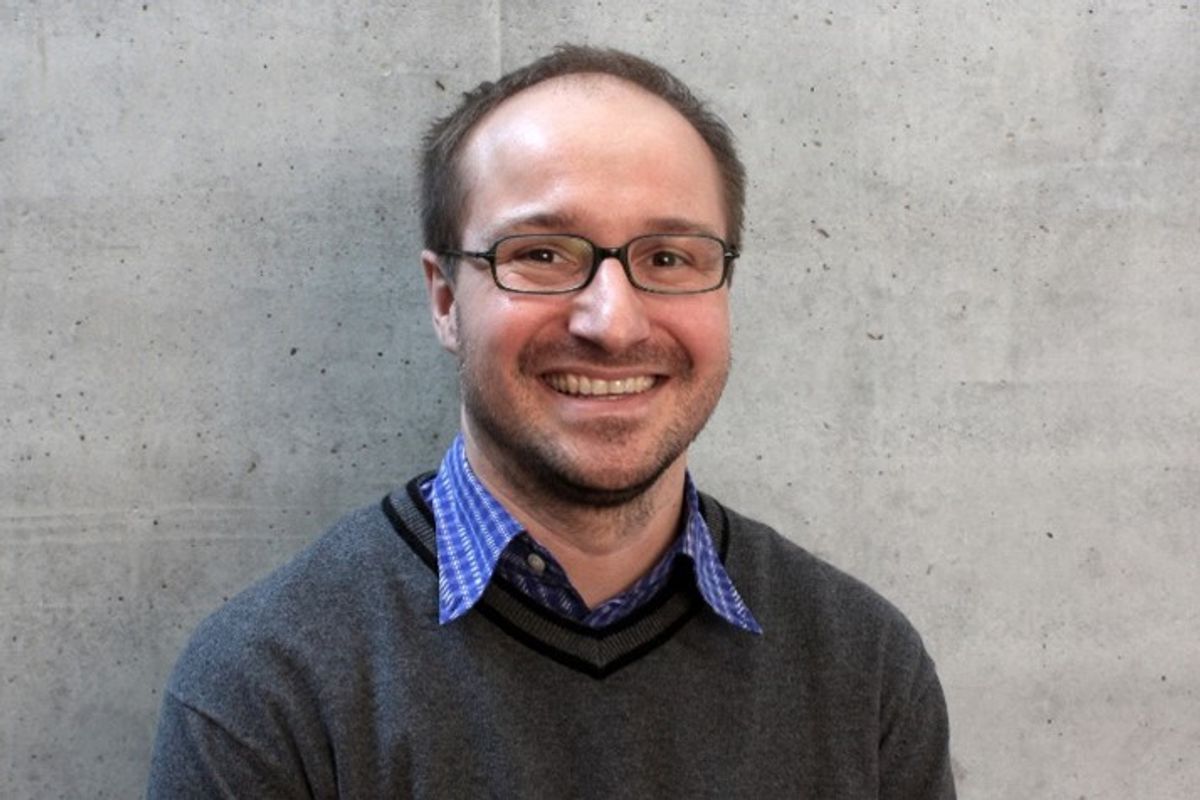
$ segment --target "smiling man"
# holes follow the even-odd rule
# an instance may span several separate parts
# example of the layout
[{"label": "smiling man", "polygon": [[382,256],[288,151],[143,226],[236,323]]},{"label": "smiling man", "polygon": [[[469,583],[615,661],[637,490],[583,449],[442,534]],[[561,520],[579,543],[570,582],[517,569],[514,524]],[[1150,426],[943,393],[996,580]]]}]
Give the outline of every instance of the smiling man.
[{"label": "smiling man", "polygon": [[932,662],[905,618],[871,590],[696,489],[687,471],[686,452],[719,401],[730,363],[729,286],[741,234],[745,179],[727,128],[669,73],[650,62],[616,51],[568,47],[475,90],[428,134],[423,165],[424,270],[436,336],[460,364],[461,429],[438,469],[343,521],[288,565],[228,604],[199,628],[167,686],[150,784],[151,797],[690,797],[953,798],[945,706]]}]

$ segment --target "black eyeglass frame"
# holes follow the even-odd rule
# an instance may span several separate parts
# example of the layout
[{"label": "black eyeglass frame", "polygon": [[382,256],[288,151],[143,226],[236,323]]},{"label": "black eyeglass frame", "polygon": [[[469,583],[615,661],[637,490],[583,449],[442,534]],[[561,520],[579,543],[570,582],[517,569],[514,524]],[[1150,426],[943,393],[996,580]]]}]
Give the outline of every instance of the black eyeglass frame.
[{"label": "black eyeglass frame", "polygon": [[[733,261],[741,255],[739,250],[717,237],[705,234],[657,233],[639,235],[620,247],[601,247],[582,235],[567,233],[548,234],[516,234],[498,238],[487,251],[441,251],[439,255],[453,257],[482,259],[488,263],[495,285],[503,291],[519,294],[548,295],[567,294],[585,289],[594,278],[601,263],[610,258],[617,258],[630,284],[638,290],[650,293],[677,296],[696,295],[718,290],[728,282]],[[499,280],[496,261],[497,250],[503,243],[514,239],[537,238],[544,236],[557,236],[570,237],[581,240],[592,248],[593,260],[586,277],[581,285],[567,289],[539,290],[516,289],[505,286]],[[635,279],[628,258],[629,248],[638,241],[657,237],[686,237],[707,239],[718,243],[722,249],[723,260],[720,280],[713,286],[705,289],[676,291],[660,289],[643,286]]]}]

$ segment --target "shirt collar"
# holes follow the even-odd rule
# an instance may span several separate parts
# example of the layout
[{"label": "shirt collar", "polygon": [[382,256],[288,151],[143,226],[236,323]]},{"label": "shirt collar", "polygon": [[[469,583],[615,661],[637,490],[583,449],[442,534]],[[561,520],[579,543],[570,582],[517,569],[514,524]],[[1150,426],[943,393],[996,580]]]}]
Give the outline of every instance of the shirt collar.
[{"label": "shirt collar", "polygon": [[[520,524],[486,488],[472,470],[466,458],[464,441],[460,433],[448,449],[436,476],[421,488],[434,514],[439,583],[439,622],[444,625],[463,615],[477,603],[486,589],[502,553],[523,530]],[[763,631],[749,611],[720,560],[707,525],[700,511],[699,496],[688,474],[685,479],[686,523],[678,547],[672,547],[665,558],[671,558],[679,551],[692,559],[698,592],[714,612],[734,626],[758,634]]]}]

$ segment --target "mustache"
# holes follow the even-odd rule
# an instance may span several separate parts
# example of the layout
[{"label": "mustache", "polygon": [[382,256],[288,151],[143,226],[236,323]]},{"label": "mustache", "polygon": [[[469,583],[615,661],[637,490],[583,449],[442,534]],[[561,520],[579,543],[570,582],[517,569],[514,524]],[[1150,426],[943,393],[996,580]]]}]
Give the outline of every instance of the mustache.
[{"label": "mustache", "polygon": [[691,371],[694,363],[683,348],[677,345],[652,342],[641,342],[623,351],[615,353],[587,340],[572,340],[528,344],[518,356],[518,367],[523,374],[535,374],[542,371],[541,365],[567,363],[580,366],[592,366],[611,369],[647,368],[678,375],[688,375]]}]

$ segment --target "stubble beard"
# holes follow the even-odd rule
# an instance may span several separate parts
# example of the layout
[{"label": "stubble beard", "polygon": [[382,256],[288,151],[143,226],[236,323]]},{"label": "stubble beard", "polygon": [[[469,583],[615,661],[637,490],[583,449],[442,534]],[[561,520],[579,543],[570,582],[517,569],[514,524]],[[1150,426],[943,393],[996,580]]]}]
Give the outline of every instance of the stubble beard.
[{"label": "stubble beard", "polygon": [[[484,373],[473,361],[469,348],[460,349],[459,371],[462,400],[467,420],[498,454],[507,468],[504,478],[525,495],[576,507],[611,508],[635,504],[685,452],[710,418],[724,387],[730,365],[704,384],[696,384],[695,367],[680,347],[645,349],[621,357],[625,364],[650,363],[671,364],[669,380],[693,384],[693,391],[677,403],[678,415],[661,431],[645,455],[634,454],[644,462],[631,471],[621,469],[611,482],[588,472],[588,453],[573,452],[535,420],[522,415],[538,408],[532,395],[540,389],[531,382],[541,381],[535,364],[543,363],[547,352],[556,347],[530,347],[518,357],[519,387],[527,402],[516,402],[512,408],[498,408],[496,400],[488,395]],[[638,433],[641,423],[628,419],[602,418],[588,422],[582,431],[590,439],[612,443],[630,442]],[[590,353],[592,363],[614,366],[614,359]]]}]

